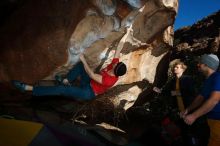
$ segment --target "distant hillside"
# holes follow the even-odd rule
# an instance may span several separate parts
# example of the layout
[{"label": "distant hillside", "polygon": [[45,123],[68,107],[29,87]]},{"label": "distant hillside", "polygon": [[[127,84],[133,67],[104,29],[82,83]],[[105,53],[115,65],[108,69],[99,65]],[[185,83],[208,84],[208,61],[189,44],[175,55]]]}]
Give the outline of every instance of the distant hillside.
[{"label": "distant hillside", "polygon": [[204,18],[193,25],[191,26],[184,27],[175,31],[174,38],[174,52],[178,52],[181,54],[189,53],[189,52],[194,54],[196,55],[200,55],[206,53],[213,53],[218,54],[219,58],[220,36],[220,11],[217,12]]}]

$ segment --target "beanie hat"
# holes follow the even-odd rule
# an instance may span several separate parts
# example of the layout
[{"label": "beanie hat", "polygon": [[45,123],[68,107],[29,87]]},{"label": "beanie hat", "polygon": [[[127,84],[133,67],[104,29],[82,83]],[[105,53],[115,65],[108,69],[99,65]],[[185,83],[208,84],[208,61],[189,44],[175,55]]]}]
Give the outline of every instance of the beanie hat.
[{"label": "beanie hat", "polygon": [[125,74],[127,70],[126,66],[123,62],[119,62],[116,66],[114,70],[114,74],[117,76],[121,76]]},{"label": "beanie hat", "polygon": [[216,71],[218,68],[219,64],[219,60],[217,56],[213,54],[206,54],[202,55],[200,59],[200,63],[207,65],[208,67]]}]

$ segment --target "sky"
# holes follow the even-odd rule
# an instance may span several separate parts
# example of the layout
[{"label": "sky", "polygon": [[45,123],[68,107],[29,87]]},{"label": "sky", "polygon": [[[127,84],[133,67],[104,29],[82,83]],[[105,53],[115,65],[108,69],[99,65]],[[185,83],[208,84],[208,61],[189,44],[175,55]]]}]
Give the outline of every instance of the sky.
[{"label": "sky", "polygon": [[211,14],[220,10],[220,0],[179,0],[179,8],[178,12],[174,25],[174,29],[176,30],[181,27],[191,25],[195,23],[205,17]]}]

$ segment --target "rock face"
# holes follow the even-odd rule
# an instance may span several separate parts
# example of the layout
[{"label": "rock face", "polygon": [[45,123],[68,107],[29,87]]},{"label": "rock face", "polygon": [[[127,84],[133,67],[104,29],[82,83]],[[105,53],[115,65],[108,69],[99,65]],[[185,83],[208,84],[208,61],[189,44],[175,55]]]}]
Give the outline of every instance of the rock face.
[{"label": "rock face", "polygon": [[[0,43],[1,47],[0,72],[0,81],[8,81],[12,79],[16,79],[23,80],[29,83],[32,83],[47,76],[52,73],[54,69],[66,62],[68,57],[67,48],[70,37],[79,21],[84,17],[84,13],[81,10],[87,9],[87,6],[92,6],[88,1],[88,5],[84,2],[75,3],[75,1],[54,1],[50,0],[46,2],[42,0],[38,1],[23,1],[23,5],[18,8],[11,15],[0,29]],[[77,13],[81,11],[83,13]]]},{"label": "rock face", "polygon": [[[205,18],[191,26],[188,26],[180,29],[175,32],[174,50],[179,53],[177,54],[182,54],[181,56],[189,54],[200,55],[206,53],[212,53],[217,54],[219,58],[220,57],[219,53],[220,49],[220,11],[217,12]],[[174,52],[173,56],[177,55]]]},{"label": "rock face", "polygon": [[[150,84],[160,84],[164,82],[163,73],[159,71],[168,64],[167,54],[173,44],[173,30],[172,26],[174,22],[178,6],[178,0],[140,0],[132,1],[128,0],[124,1],[118,0],[88,0],[80,1],[68,0],[64,1],[54,0],[25,1],[24,5],[14,13],[0,30],[0,44],[2,48],[0,55],[0,80],[6,82],[12,79],[22,80],[28,83],[33,83],[40,79],[52,79],[56,73],[65,73],[74,65],[79,61],[79,54],[84,52],[89,64],[94,70],[99,69],[106,65],[110,61],[118,43],[120,39],[125,33],[125,28],[132,24],[133,32],[130,36],[123,49],[120,60],[124,62],[127,66],[128,70],[127,74],[119,80],[114,89],[119,85],[124,85],[123,89],[108,95],[110,97],[116,97],[121,101],[120,99],[129,98],[129,103],[134,102],[142,91]],[[125,105],[126,109],[133,104]],[[142,89],[137,85],[142,84]],[[138,11],[143,7],[143,11]],[[116,107],[119,102],[115,102]]]}]

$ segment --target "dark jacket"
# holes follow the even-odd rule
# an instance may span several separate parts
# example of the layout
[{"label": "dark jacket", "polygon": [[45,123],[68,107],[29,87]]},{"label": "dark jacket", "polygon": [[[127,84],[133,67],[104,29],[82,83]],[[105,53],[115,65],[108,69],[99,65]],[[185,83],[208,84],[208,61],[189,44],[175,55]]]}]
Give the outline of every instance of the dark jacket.
[{"label": "dark jacket", "polygon": [[[186,75],[182,75],[180,78],[180,89],[181,97],[183,98],[184,106],[186,107],[191,104],[191,103],[195,97],[196,96],[195,91],[194,81],[193,80],[191,76]],[[168,96],[171,96],[171,91],[175,90],[176,88],[176,78],[173,78],[168,84],[166,88],[164,93]],[[176,101],[176,98],[173,99]]]}]

